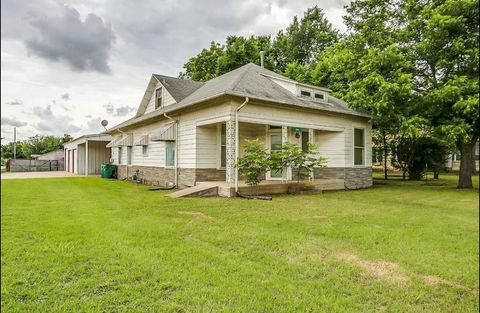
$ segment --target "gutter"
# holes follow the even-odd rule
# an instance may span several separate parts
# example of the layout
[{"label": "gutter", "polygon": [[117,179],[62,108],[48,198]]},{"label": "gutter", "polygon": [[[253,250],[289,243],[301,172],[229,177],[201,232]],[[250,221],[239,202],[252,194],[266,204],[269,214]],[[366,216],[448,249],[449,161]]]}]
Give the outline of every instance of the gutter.
[{"label": "gutter", "polygon": [[178,125],[178,120],[176,120],[169,116],[165,113],[163,113],[163,116],[168,119],[175,123],[175,136],[176,134],[175,143],[175,166],[174,168],[175,172],[174,176],[175,176],[174,180],[175,178],[174,184],[175,182],[175,187],[178,187],[178,159],[179,154],[178,151],[179,143],[178,136],[179,138]]},{"label": "gutter", "polygon": [[[245,96],[245,100],[235,111],[235,164],[237,164],[239,155],[239,127],[238,112],[249,102],[249,98]],[[238,192],[238,169],[236,166],[235,173],[235,192]]]}]

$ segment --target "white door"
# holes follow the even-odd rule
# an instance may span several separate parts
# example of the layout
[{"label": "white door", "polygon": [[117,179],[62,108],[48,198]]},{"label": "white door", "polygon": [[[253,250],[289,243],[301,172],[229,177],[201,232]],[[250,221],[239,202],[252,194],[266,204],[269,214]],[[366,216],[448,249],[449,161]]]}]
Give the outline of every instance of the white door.
[{"label": "white door", "polygon": [[[282,135],[281,130],[277,131],[277,130],[273,131],[269,131],[267,135],[268,146],[270,153],[276,152],[277,151],[281,151],[282,145]],[[278,171],[271,171],[267,172],[266,179],[269,180],[281,180],[283,175],[281,170],[276,170]]]}]

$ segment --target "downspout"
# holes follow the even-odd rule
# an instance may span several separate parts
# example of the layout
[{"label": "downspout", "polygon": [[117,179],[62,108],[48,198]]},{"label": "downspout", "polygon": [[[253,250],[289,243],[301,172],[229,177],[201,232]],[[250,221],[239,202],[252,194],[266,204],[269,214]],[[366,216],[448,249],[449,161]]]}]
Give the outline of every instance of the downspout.
[{"label": "downspout", "polygon": [[[245,96],[245,101],[236,109],[235,114],[235,164],[239,163],[238,162],[239,152],[239,127],[238,112],[249,102],[249,98]],[[236,167],[235,172],[235,191],[237,194],[238,190],[238,167]]]},{"label": "downspout", "polygon": [[174,170],[175,172],[174,176],[175,182],[175,187],[179,188],[178,187],[178,157],[179,153],[178,149],[179,145],[178,138],[179,134],[178,133],[178,121],[169,116],[165,113],[164,112],[163,116],[168,119],[175,123],[175,166]]}]

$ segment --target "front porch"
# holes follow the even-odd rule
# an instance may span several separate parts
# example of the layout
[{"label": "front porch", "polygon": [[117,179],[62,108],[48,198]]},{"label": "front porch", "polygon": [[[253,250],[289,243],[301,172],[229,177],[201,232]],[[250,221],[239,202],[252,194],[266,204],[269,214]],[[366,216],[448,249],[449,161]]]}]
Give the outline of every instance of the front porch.
[{"label": "front porch", "polygon": [[[247,140],[259,139],[264,144],[267,151],[272,152],[280,150],[285,142],[292,143],[306,149],[309,143],[316,144],[319,154],[328,157],[328,166],[333,166],[342,169],[345,165],[345,155],[343,150],[345,146],[345,136],[343,128],[323,125],[313,125],[299,122],[295,123],[272,121],[268,123],[256,123],[250,120],[245,121],[241,117],[237,123],[230,119],[206,123],[197,123],[196,132],[196,159],[197,171],[195,183],[215,181],[223,181],[219,185],[221,189],[232,188],[238,192],[243,183],[241,175],[235,165],[239,157],[244,155],[244,145]],[[286,189],[285,184],[297,179],[294,172],[289,168],[283,171],[265,173],[263,185],[280,185],[279,189]],[[201,174],[202,169],[206,173],[211,173],[209,178]],[[314,172],[309,180],[316,180]],[[333,150],[343,149],[339,152]],[[210,178],[215,174],[215,179]],[[337,179],[339,177],[328,177]]]}]

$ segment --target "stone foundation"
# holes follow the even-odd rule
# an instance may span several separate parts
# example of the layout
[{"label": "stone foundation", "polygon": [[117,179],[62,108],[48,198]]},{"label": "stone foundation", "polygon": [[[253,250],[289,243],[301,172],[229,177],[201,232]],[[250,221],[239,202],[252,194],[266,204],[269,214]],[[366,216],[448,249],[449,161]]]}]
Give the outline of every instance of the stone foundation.
[{"label": "stone foundation", "polygon": [[[160,167],[138,166],[133,165],[128,167],[128,179],[131,179],[138,169],[139,178],[143,179],[145,184],[149,184],[161,186],[167,186],[175,183],[175,170],[173,169]],[[118,179],[123,179],[126,177],[127,169],[127,165],[119,165],[118,168]]]},{"label": "stone foundation", "polygon": [[[315,179],[339,179],[344,180],[345,189],[355,189],[368,188],[373,185],[372,172],[371,167],[359,168],[344,168],[326,167],[315,169],[314,176]],[[194,186],[197,182],[208,181],[225,181],[226,177],[225,170],[215,169],[206,169],[178,168],[178,185],[179,189]],[[128,166],[128,176],[129,180],[135,173],[139,169],[139,177],[144,180],[144,183],[162,186],[166,186],[175,182],[175,170],[170,168],[141,166]],[[126,177],[126,165],[120,165],[118,168],[118,179],[122,179]],[[243,179],[240,174],[240,179]],[[297,178],[293,177],[294,181]]]},{"label": "stone foundation", "polygon": [[[144,180],[144,184],[152,184],[162,186],[166,186],[175,183],[175,169],[171,168],[158,167],[140,166],[132,165],[128,167],[128,178],[131,179],[138,169],[139,173],[139,177]],[[225,181],[225,170],[213,169],[204,169],[182,168],[178,168],[178,182],[179,188],[184,188],[194,186],[196,182],[207,181]],[[118,168],[118,179],[125,179],[127,166],[121,164]]]},{"label": "stone foundation", "polygon": [[345,189],[356,189],[367,188],[372,187],[373,184],[372,171],[371,167],[357,168],[345,168],[325,167],[323,168],[316,168],[314,174],[315,179],[343,179],[345,182]]}]

